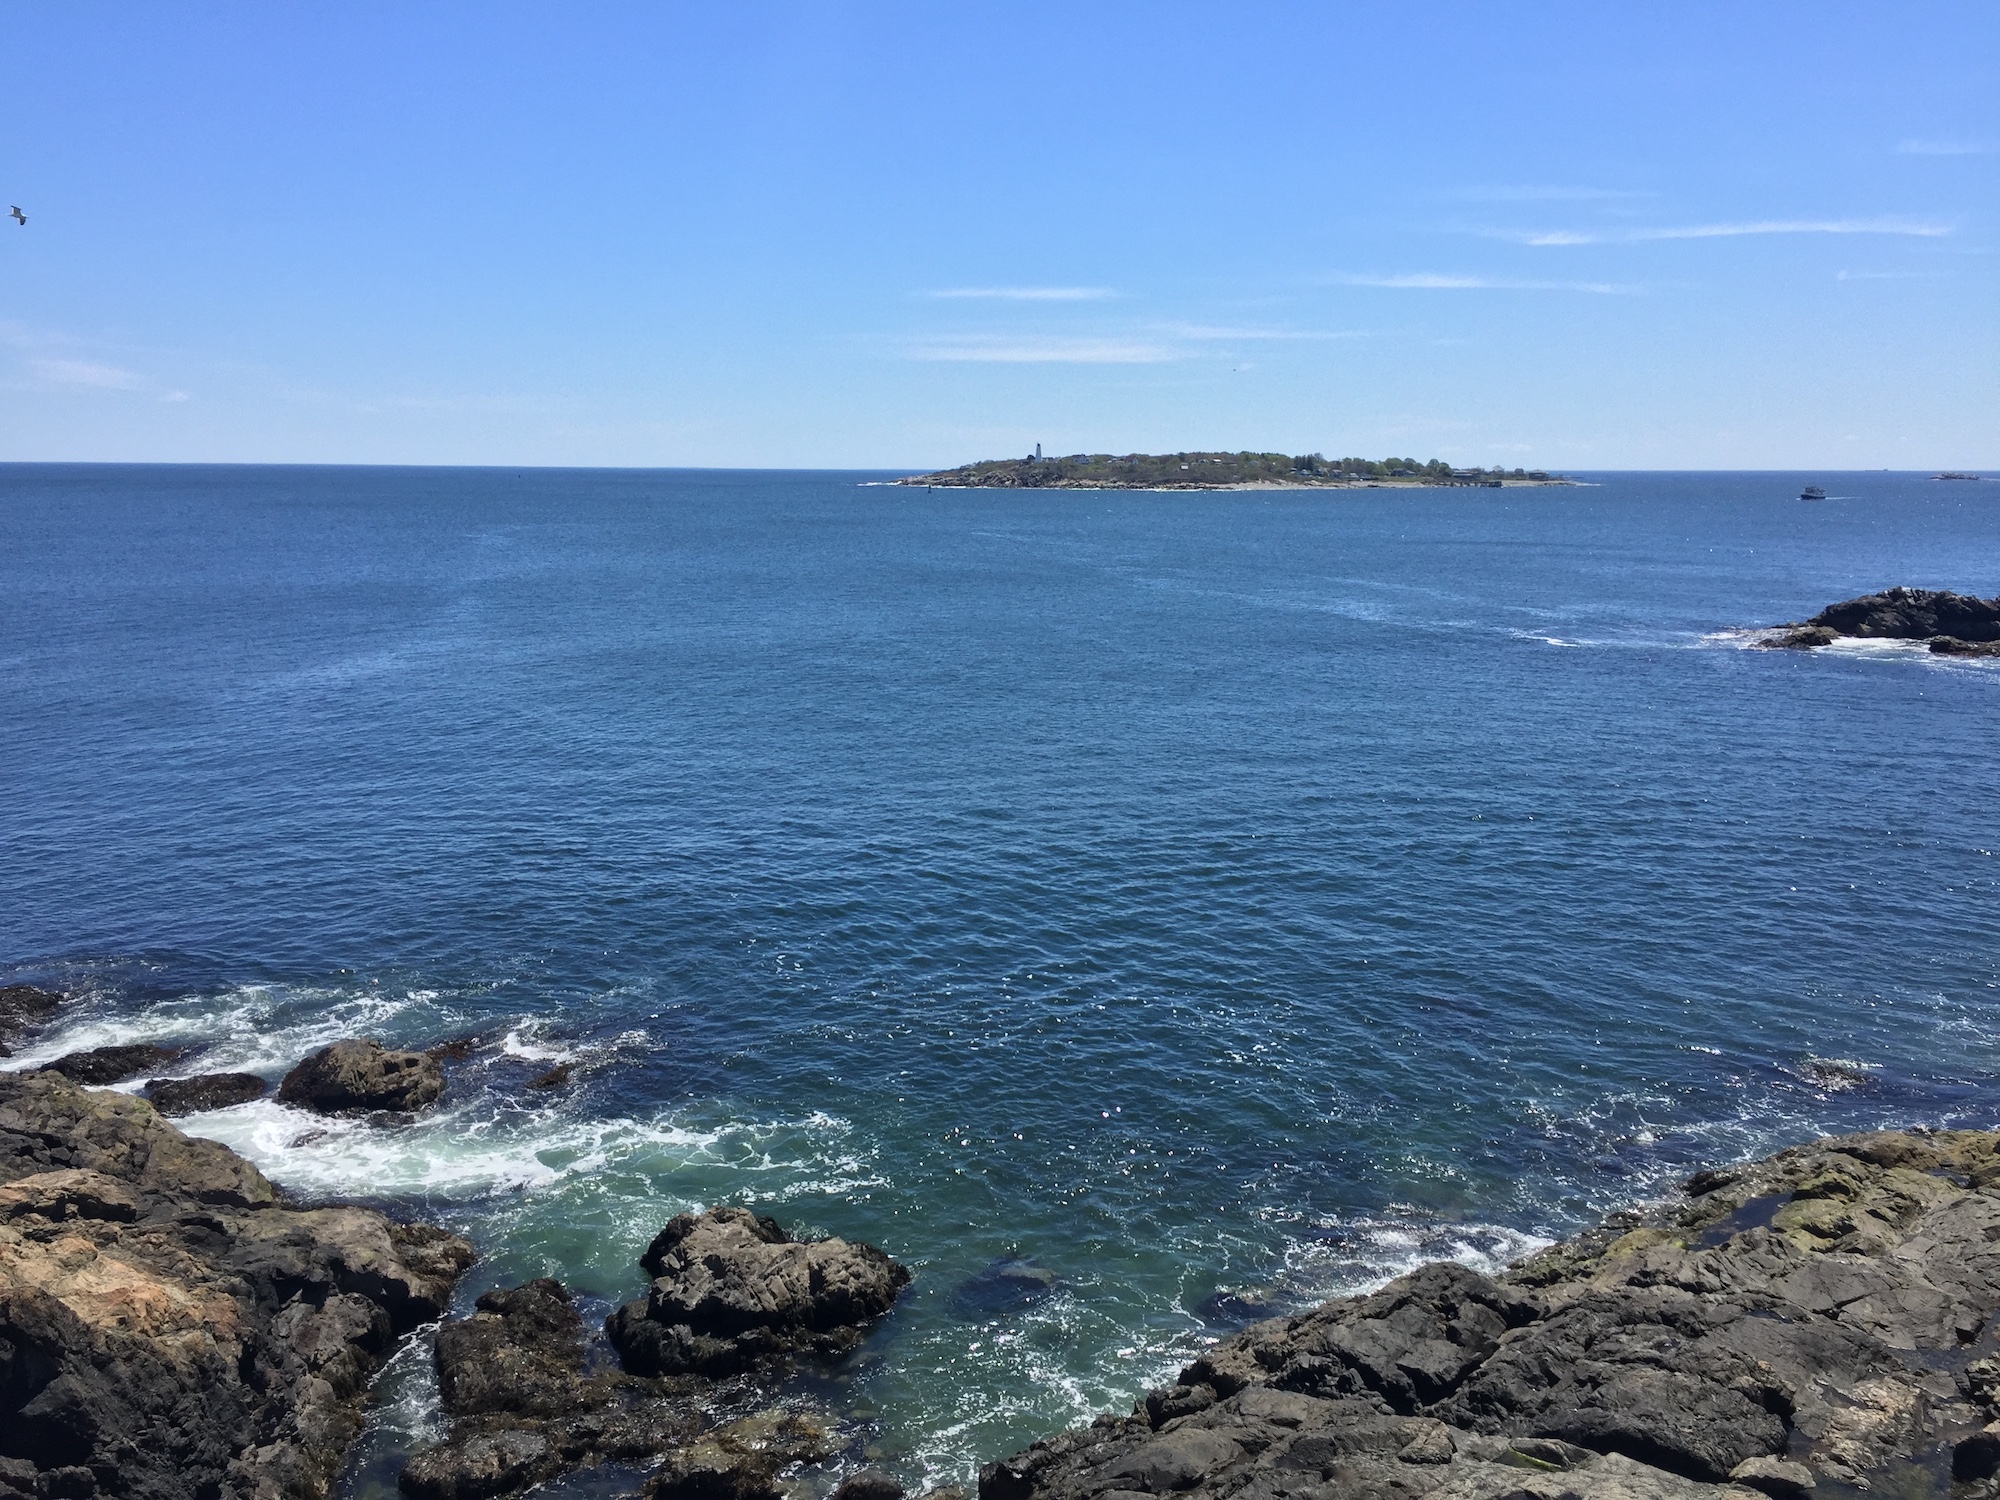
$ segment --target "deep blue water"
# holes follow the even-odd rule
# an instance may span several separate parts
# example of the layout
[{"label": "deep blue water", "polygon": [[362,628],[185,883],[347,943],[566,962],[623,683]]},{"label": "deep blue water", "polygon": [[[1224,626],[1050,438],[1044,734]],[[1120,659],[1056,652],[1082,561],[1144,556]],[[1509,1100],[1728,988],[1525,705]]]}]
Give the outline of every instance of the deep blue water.
[{"label": "deep blue water", "polygon": [[[335,1034],[425,1043],[476,1030],[488,1043],[434,1120],[399,1132],[349,1124],[300,1143],[309,1122],[266,1102],[192,1120],[301,1192],[373,1196],[452,1223],[489,1253],[464,1292],[546,1271],[604,1299],[637,1290],[636,1254],[666,1215],[697,1202],[750,1201],[797,1226],[870,1238],[918,1268],[915,1288],[845,1378],[862,1437],[906,1477],[943,1476],[1144,1390],[1221,1325],[1218,1290],[1310,1297],[1367,1284],[1425,1256],[1501,1260],[1704,1163],[1872,1123],[1993,1123],[2000,1112],[2000,670],[1899,646],[1765,653],[1729,634],[1892,583],[2000,591],[2000,488],[1894,475],[1598,475],[1592,488],[1390,493],[1016,494],[865,487],[854,474],[0,466],[0,974],[81,991],[70,1018],[13,1063],[140,1035],[208,1044],[190,1068],[282,1068]],[[356,1495],[430,1419],[417,1349],[392,1378]],[[1011,1252],[1061,1278],[1049,1298],[1013,1309],[977,1273]],[[569,1091],[523,1088],[557,1057],[578,1065]]]}]

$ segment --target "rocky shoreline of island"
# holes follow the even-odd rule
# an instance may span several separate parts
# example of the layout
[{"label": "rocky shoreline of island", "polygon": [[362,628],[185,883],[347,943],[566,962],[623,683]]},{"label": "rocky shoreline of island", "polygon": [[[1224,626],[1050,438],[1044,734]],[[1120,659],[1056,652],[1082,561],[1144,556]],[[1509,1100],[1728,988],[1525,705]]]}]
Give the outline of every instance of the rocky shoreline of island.
[{"label": "rocky shoreline of island", "polygon": [[1084,454],[1043,458],[1038,452],[1021,460],[983,460],[951,469],[898,478],[893,484],[928,488],[1183,491],[1219,491],[1546,487],[1574,485],[1578,481],[1541,470],[1455,467],[1441,460],[1326,458],[1321,454],[1237,453],[1195,451],[1169,454]]},{"label": "rocky shoreline of island", "polygon": [[[612,1464],[646,1500],[899,1500],[902,1483],[872,1466],[851,1414],[815,1407],[794,1377],[828,1369],[891,1312],[912,1274],[884,1250],[854,1241],[800,1238],[771,1218],[728,1204],[672,1217],[634,1255],[648,1288],[597,1324],[558,1280],[489,1287],[461,1317],[449,1315],[478,1248],[449,1231],[352,1204],[296,1202],[228,1147],[184,1134],[163,1111],[220,1107],[246,1090],[231,1074],[153,1083],[147,1097],[91,1085],[143,1076],[159,1049],[97,1049],[0,1076],[0,1499],[324,1500],[362,1426],[370,1381],[411,1336],[430,1332],[443,1426],[406,1461],[399,1486],[416,1500],[492,1500]],[[2000,1490],[2000,1133],[1910,1130],[1821,1140],[1751,1164],[1700,1172],[1667,1200],[1633,1209],[1492,1277],[1449,1262],[1223,1339],[1135,1407],[983,1467],[979,1500],[1224,1500],[1416,1500],[1793,1500],[1811,1490]],[[279,1095],[298,1108],[395,1127],[436,1103],[464,1040],[412,1052],[357,1038],[324,1047],[286,1073]],[[0,1049],[53,1017],[63,997],[16,985],[0,989]]]}]

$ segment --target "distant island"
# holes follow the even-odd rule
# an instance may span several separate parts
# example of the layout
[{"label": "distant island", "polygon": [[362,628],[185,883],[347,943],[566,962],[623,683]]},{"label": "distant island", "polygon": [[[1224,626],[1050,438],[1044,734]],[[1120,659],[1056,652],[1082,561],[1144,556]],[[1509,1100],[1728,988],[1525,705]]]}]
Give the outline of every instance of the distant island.
[{"label": "distant island", "polygon": [[1439,460],[1338,458],[1330,460],[1319,454],[1188,452],[1168,454],[1083,454],[1045,458],[1037,453],[1022,459],[981,461],[948,470],[905,477],[894,483],[930,487],[1175,490],[1420,487],[1499,487],[1565,485],[1576,481],[1540,470],[1459,468]]}]

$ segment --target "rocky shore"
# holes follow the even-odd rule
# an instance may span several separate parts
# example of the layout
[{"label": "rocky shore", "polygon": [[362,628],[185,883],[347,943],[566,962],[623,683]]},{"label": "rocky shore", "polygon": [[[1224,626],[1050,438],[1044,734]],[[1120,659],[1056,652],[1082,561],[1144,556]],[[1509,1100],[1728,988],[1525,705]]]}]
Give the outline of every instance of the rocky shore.
[{"label": "rocky shore", "polygon": [[1901,1496],[1989,1493],[2000,1455],[2000,1134],[1914,1131],[1821,1140],[1748,1167],[1699,1173],[1673,1201],[1626,1214],[1493,1278],[1454,1264],[1430,1265],[1371,1294],[1257,1325],[1220,1343],[1127,1415],[1103,1417],[982,1469],[979,1500],[1128,1500],[1167,1494],[1247,1500],[1696,1500],[1870,1490]]},{"label": "rocky shore", "polygon": [[[257,1099],[268,1086],[253,1074],[151,1080],[145,1097],[86,1086],[138,1078],[182,1055],[138,1044],[69,1054],[42,1068],[0,1073],[0,1500],[323,1500],[361,1428],[368,1385],[402,1337],[434,1324],[437,1383],[448,1432],[405,1464],[399,1486],[417,1500],[495,1500],[584,1468],[616,1463],[654,1471],[640,1492],[654,1500],[782,1500],[781,1473],[833,1459],[847,1441],[834,1418],[777,1401],[776,1388],[799,1366],[849,1352],[910,1281],[909,1271],[872,1245],[798,1239],[772,1220],[737,1207],[672,1218],[639,1257],[649,1292],[615,1311],[594,1342],[568,1289],[548,1278],[484,1292],[466,1318],[445,1317],[475,1248],[457,1235],[353,1205],[297,1205],[227,1146],[187,1136],[165,1118]],[[443,1063],[470,1055],[465,1040],[420,1053],[352,1039],[319,1050],[286,1073],[277,1097],[300,1110],[360,1116],[391,1130],[437,1101],[448,1085]],[[0,1045],[52,1019],[62,997],[19,985],[0,992]],[[844,1500],[895,1500],[901,1486],[867,1471],[846,1481]]]},{"label": "rocky shore", "polygon": [[1939,655],[2000,657],[2000,595],[1991,600],[1950,592],[1897,587],[1831,605],[1806,621],[1774,627],[1755,643],[1770,648],[1809,649],[1830,645],[1843,638],[1927,641],[1931,652]]},{"label": "rocky shore", "polygon": [[[413,1500],[498,1500],[583,1470],[621,1464],[645,1500],[897,1500],[902,1486],[877,1471],[853,1472],[856,1433],[802,1396],[794,1378],[853,1350],[909,1284],[910,1272],[873,1245],[798,1238],[772,1219],[731,1206],[674,1217],[635,1255],[648,1289],[595,1326],[569,1288],[547,1277],[485,1291],[463,1317],[447,1315],[475,1247],[446,1231],[354,1206],[296,1204],[225,1146],[186,1136],[163,1116],[255,1098],[265,1081],[245,1074],[153,1081],[150,1100],[79,1081],[157,1064],[149,1050],[108,1048],[0,1076],[0,1500],[323,1500],[361,1426],[369,1383],[402,1338],[431,1326],[444,1431],[407,1460],[399,1484]],[[1670,1200],[1631,1210],[1492,1277],[1449,1262],[1425,1267],[1371,1294],[1264,1321],[1222,1340],[1135,1407],[983,1467],[978,1500],[1418,1500],[1796,1500],[1805,1494],[2000,1497],[2000,1133],[1914,1131],[1824,1139],[1755,1164],[1700,1173]],[[286,1074],[279,1096],[305,1109],[362,1115],[386,1129],[437,1099],[458,1044],[416,1053],[356,1040],[324,1049]],[[15,1036],[48,1020],[60,998],[17,987],[0,993],[0,1029]]]}]

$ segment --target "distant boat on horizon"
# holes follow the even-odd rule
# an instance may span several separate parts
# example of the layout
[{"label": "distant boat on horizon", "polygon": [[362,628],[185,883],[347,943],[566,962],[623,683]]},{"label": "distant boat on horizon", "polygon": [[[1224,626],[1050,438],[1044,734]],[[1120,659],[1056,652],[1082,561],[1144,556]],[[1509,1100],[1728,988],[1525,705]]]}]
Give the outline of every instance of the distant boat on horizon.
[{"label": "distant boat on horizon", "polygon": [[1826,497],[1826,491],[1820,486],[1808,485],[1801,492],[1799,498],[1805,501],[1823,501]]},{"label": "distant boat on horizon", "polygon": [[1932,481],[1980,481],[1984,477],[1978,474],[1953,471],[1944,471],[1931,476]]}]

